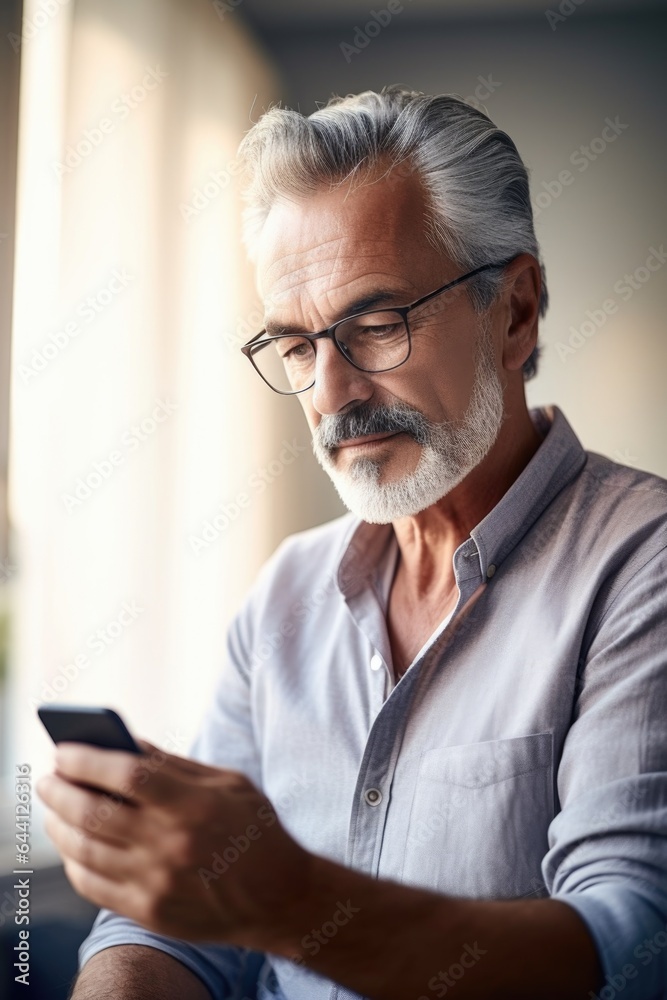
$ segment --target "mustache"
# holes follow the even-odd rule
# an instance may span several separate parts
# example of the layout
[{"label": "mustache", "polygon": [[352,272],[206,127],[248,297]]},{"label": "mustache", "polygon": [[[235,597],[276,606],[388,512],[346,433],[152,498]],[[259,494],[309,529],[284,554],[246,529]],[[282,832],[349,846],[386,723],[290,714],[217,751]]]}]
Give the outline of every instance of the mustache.
[{"label": "mustache", "polygon": [[422,413],[407,406],[399,405],[388,407],[383,405],[372,407],[362,404],[348,414],[342,415],[323,415],[316,430],[317,441],[323,449],[331,449],[337,447],[341,441],[375,434],[404,432],[414,437],[419,444],[426,445],[430,438],[430,423]]}]

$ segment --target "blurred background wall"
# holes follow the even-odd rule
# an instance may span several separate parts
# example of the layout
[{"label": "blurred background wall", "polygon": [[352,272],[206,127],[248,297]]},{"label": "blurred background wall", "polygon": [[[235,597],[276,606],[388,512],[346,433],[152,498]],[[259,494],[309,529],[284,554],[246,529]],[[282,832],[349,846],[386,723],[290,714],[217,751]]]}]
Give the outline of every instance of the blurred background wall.
[{"label": "blurred background wall", "polygon": [[[135,730],[184,754],[215,678],[228,622],[281,533],[281,499],[268,489],[241,509],[235,500],[250,476],[274,461],[278,407],[225,336],[254,306],[253,277],[241,251],[235,153],[255,104],[262,108],[280,95],[271,65],[241,19],[223,25],[210,3],[161,0],[107,2],[96,0],[45,7],[40,0],[25,4],[22,35],[8,37],[11,59],[21,59],[11,371],[9,493],[10,636],[2,731],[5,785],[4,863],[11,862],[10,821],[14,763],[29,761],[35,776],[47,768],[53,747],[36,719],[35,706],[44,701],[110,704],[124,712]],[[33,840],[37,860],[56,856],[41,830],[40,801],[35,801]]]},{"label": "blurred background wall", "polygon": [[[310,435],[297,398],[282,398],[265,389],[237,348],[261,327],[262,311],[240,241],[235,149],[247,128],[275,100],[309,113],[331,96],[397,83],[430,93],[452,92],[485,109],[514,139],[530,170],[537,229],[547,270],[551,304],[539,336],[544,349],[537,378],[526,384],[529,404],[559,404],[587,448],[667,477],[667,345],[664,331],[667,218],[664,188],[665,4],[643,0],[560,0],[548,7],[534,0],[407,0],[376,3],[249,0],[28,0],[19,30],[20,4],[7,3],[0,47],[2,166],[0,173],[0,358],[0,484],[3,477],[1,428],[9,422],[9,488],[0,594],[10,625],[6,678],[0,681],[0,863],[11,865],[11,794],[14,765],[28,760],[36,777],[50,766],[51,744],[34,719],[37,702],[107,703],[121,710],[137,733],[184,754],[212,690],[228,625],[265,559],[285,535],[336,517],[344,508],[310,451]],[[36,802],[33,837],[36,864],[55,863]]]}]

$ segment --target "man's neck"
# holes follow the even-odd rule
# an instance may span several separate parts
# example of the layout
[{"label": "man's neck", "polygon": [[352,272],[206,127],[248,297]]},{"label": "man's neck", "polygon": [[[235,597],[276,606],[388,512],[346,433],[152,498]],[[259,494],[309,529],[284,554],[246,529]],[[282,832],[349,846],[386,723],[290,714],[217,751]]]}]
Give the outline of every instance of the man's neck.
[{"label": "man's neck", "polygon": [[400,552],[397,568],[403,591],[411,603],[424,602],[438,606],[456,587],[453,566],[453,554],[470,532],[496,505],[530,462],[543,440],[534,425],[524,404],[523,412],[505,419],[495,443],[486,457],[457,487],[435,504],[416,515],[393,521]]}]

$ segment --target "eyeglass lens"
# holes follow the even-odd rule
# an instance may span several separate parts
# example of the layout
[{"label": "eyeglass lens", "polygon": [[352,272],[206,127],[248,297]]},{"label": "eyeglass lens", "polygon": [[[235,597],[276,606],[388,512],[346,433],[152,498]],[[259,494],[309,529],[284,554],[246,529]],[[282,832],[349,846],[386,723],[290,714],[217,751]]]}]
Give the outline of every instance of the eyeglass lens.
[{"label": "eyeglass lens", "polygon": [[[409,337],[405,320],[401,314],[387,309],[352,318],[337,325],[335,335],[337,342],[346,358],[357,367],[369,372],[378,372],[396,367],[408,358],[409,350]],[[264,379],[274,388],[281,392],[298,392],[310,386],[315,379],[315,344],[304,337],[281,335],[258,345],[252,355],[253,361]]]}]

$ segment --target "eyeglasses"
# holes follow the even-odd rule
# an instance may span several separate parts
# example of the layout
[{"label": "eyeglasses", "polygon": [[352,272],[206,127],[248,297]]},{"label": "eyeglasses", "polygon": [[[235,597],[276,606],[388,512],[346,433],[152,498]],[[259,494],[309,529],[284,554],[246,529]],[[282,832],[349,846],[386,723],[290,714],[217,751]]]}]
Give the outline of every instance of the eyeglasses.
[{"label": "eyeglasses", "polygon": [[361,312],[340,320],[325,330],[310,334],[285,334],[267,335],[264,329],[240,348],[267,385],[280,394],[295,394],[311,389],[315,382],[315,340],[322,338],[330,338],[348,362],[361,371],[375,373],[393,370],[406,362],[411,354],[411,335],[407,318],[410,311],[448,290],[487,270],[506,266],[510,261],[485,264],[446,284],[406,306]]}]

